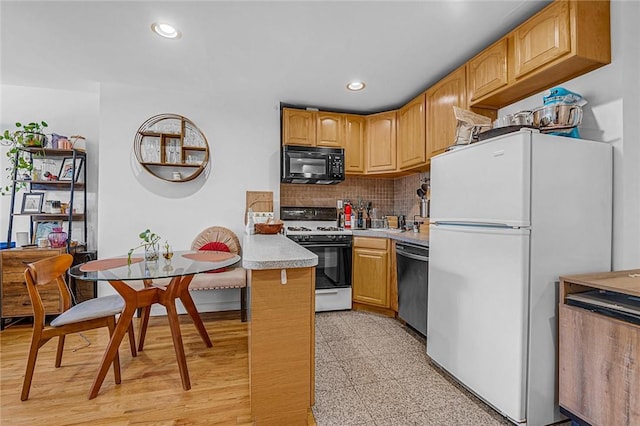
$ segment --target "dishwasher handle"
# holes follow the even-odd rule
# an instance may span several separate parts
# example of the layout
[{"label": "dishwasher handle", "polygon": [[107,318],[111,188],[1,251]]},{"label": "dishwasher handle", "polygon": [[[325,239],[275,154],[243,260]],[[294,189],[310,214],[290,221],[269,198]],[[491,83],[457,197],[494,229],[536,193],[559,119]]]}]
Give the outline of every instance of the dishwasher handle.
[{"label": "dishwasher handle", "polygon": [[400,249],[399,250],[397,245],[396,250],[397,255],[405,257],[411,259],[426,262],[430,261],[428,256],[423,256],[416,254],[404,251]]}]

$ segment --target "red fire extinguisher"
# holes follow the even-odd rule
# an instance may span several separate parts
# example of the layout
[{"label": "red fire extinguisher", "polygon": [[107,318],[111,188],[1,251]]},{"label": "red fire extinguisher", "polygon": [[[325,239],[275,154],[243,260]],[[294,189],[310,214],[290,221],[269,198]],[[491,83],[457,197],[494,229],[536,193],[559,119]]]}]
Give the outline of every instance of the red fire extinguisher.
[{"label": "red fire extinguisher", "polygon": [[350,229],[351,227],[351,205],[348,203],[346,203],[345,206],[345,229]]}]

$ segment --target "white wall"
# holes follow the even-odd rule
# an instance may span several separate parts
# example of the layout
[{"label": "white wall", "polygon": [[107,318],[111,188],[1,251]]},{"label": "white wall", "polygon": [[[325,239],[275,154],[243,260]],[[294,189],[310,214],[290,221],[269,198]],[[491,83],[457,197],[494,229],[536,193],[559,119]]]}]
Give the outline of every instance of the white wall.
[{"label": "white wall", "polygon": [[[98,125],[99,121],[99,92],[84,92],[16,86],[2,85],[0,89],[0,130],[13,129],[16,122],[44,121],[48,123],[47,133],[55,133],[67,136],[80,134],[86,138],[88,183],[87,187],[88,197],[88,241],[90,249],[96,247],[97,196],[97,169],[98,165],[97,146],[99,135]],[[9,218],[10,196],[0,196],[0,241],[6,241]],[[6,154],[7,148],[2,146],[0,152],[0,186],[8,185],[6,168],[8,164]],[[15,231],[29,231],[29,220],[25,217],[17,217],[14,223],[12,241],[16,240]],[[67,196],[62,193],[49,193],[49,198],[67,201]],[[24,190],[17,195],[16,202],[18,212]],[[81,236],[74,230],[73,239],[81,240]],[[79,148],[84,142],[78,142]]]},{"label": "white wall", "polygon": [[[611,1],[612,63],[597,70],[562,84],[562,87],[580,94],[589,101],[584,108],[583,122],[579,129],[582,138],[606,142],[612,144],[614,152],[614,165],[613,242],[612,265],[614,270],[640,268],[640,79],[640,50],[637,43],[640,38],[638,23],[640,19],[640,2]],[[542,105],[543,92],[502,109],[498,116],[523,110],[529,110]]]},{"label": "white wall", "polygon": [[[189,248],[194,237],[204,228],[215,225],[228,227],[242,239],[244,227],[243,217],[247,190],[273,191],[275,200],[279,197],[279,164],[280,136],[278,100],[261,99],[249,94],[232,97],[207,93],[189,93],[113,85],[102,85],[100,101],[100,138],[99,151],[100,161],[99,182],[100,208],[98,218],[98,249],[102,257],[124,254],[138,243],[138,234],[148,228],[167,240],[175,250]],[[161,113],[176,113],[189,118],[206,135],[210,150],[210,168],[193,181],[181,183],[167,182],[152,176],[137,164],[133,151],[135,132],[146,119]],[[211,306],[204,306],[196,299],[200,309],[221,309],[230,307],[224,302],[216,307],[216,300],[205,302]],[[220,298],[238,300],[238,291],[233,291],[234,296],[220,294]],[[193,298],[217,297],[196,293]],[[109,292],[103,285],[101,292]],[[238,308],[237,302],[230,308]]]}]

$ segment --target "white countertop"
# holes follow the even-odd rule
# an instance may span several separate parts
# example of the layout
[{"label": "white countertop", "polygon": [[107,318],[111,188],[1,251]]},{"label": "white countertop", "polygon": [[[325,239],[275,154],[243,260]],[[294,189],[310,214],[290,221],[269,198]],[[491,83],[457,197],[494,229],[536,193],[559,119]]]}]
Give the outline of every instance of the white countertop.
[{"label": "white countertop", "polygon": [[254,270],[295,268],[300,268],[316,266],[318,263],[318,259],[317,255],[308,250],[280,234],[271,235],[261,234],[245,235],[243,239],[242,265],[245,269]]}]

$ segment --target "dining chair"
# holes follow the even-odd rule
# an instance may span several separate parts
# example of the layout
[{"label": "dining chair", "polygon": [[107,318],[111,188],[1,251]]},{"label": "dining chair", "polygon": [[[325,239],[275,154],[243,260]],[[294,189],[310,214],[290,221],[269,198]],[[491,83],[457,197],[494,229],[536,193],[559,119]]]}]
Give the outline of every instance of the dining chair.
[{"label": "dining chair", "polygon": [[[116,321],[115,315],[121,313],[125,303],[119,294],[90,299],[71,307],[71,295],[65,280],[65,275],[74,260],[70,254],[62,254],[28,264],[24,274],[27,288],[33,311],[33,331],[21,396],[22,401],[28,400],[29,393],[39,349],[52,338],[58,337],[58,342],[55,363],[56,369],[61,366],[65,335],[103,327],[108,327],[110,335],[114,332]],[[40,287],[53,282],[56,283],[61,299],[62,313],[50,322],[49,326],[45,325],[46,314],[40,294]],[[137,356],[133,327],[131,324],[128,331],[132,357]],[[113,363],[115,380],[118,385],[121,381],[119,358],[117,354]]]}]

